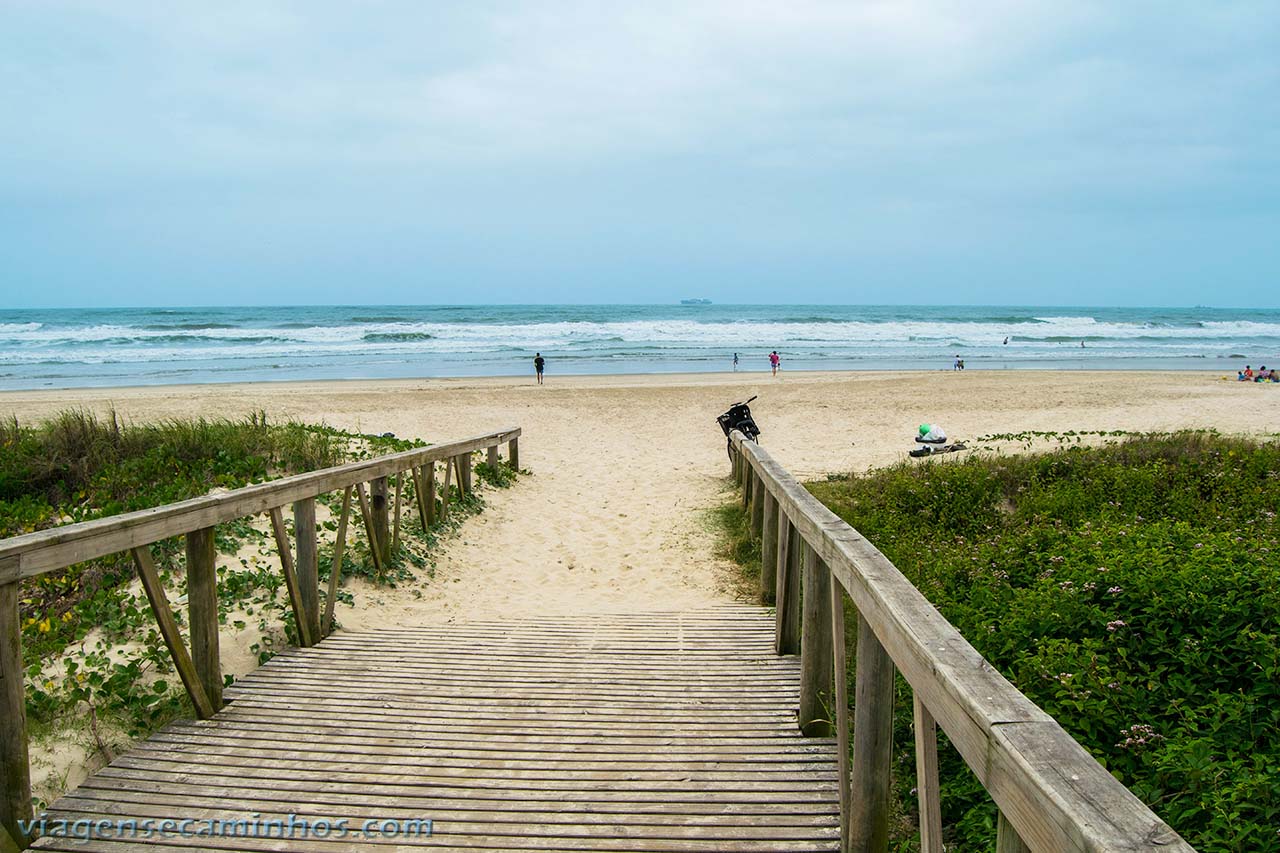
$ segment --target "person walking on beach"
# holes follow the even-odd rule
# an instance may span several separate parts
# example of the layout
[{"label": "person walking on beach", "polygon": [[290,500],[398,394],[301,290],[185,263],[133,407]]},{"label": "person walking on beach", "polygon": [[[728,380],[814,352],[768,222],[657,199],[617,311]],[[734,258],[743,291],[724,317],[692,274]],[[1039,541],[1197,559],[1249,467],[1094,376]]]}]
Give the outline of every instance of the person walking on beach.
[{"label": "person walking on beach", "polygon": [[772,376],[776,377],[778,371],[780,366],[780,357],[777,351],[775,350],[770,353],[769,359],[772,371]]},{"label": "person walking on beach", "polygon": [[545,360],[540,353],[535,353],[535,356],[533,360],[536,374],[537,384],[543,384],[543,377],[545,364]]},{"label": "person walking on beach", "polygon": [[736,352],[734,352],[732,361],[733,367],[733,371],[736,372],[738,371],[739,361],[739,354]]}]

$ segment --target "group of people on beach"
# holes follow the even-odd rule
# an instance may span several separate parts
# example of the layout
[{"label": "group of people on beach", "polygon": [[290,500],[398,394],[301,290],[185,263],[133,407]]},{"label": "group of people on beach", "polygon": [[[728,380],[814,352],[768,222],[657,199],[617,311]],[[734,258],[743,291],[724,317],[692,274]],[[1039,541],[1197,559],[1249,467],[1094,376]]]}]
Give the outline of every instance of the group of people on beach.
[{"label": "group of people on beach", "polygon": [[[541,352],[534,352],[534,374],[538,379],[538,384],[543,384],[543,374],[547,368],[547,361]],[[772,369],[774,377],[779,374],[777,369],[782,367],[782,356],[778,355],[778,351],[775,350],[769,354],[769,368]],[[733,353],[733,373],[737,373],[737,352]]]},{"label": "group of people on beach", "polygon": [[1280,383],[1280,372],[1275,369],[1270,370],[1264,365],[1255,373],[1249,364],[1244,369],[1238,372],[1237,381],[1248,382],[1275,382]]},{"label": "group of people on beach", "polygon": [[[781,358],[777,350],[772,350],[768,356],[771,367],[772,376],[776,376],[780,368]],[[734,352],[732,359],[733,372],[737,372],[740,364],[740,357],[738,352]]]}]

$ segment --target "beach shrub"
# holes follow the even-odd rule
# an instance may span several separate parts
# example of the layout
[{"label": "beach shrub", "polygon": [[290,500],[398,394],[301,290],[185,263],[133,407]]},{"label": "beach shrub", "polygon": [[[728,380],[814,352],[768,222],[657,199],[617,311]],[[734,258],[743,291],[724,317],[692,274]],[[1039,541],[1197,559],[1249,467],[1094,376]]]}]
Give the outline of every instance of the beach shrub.
[{"label": "beach shrub", "polygon": [[[879,547],[989,661],[1058,721],[1113,774],[1200,851],[1280,850],[1280,570],[1280,446],[1201,433],[1133,437],[1105,447],[1074,447],[1037,455],[904,463],[866,476],[810,484],[810,491]],[[953,749],[942,749],[942,802],[949,850],[991,849],[996,809]],[[910,691],[898,680],[896,787],[906,810],[913,808],[914,768],[912,753]],[[914,839],[902,836],[899,849],[914,849]]]}]

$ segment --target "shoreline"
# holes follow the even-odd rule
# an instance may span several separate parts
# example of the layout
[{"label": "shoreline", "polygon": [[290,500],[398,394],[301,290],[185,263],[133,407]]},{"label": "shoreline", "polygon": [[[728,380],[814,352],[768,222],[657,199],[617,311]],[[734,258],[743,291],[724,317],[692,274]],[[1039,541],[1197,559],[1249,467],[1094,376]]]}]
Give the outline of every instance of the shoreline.
[{"label": "shoreline", "polygon": [[[1112,377],[1126,375],[1137,377],[1207,377],[1235,382],[1235,377],[1216,370],[1167,368],[1154,370],[1087,368],[1066,371],[1047,368],[968,368],[958,372],[949,367],[883,370],[789,370],[784,367],[775,378],[768,369],[732,371],[711,371],[557,374],[548,373],[543,389],[571,387],[590,388],[718,385],[752,381],[785,384],[797,382],[811,383],[838,380],[905,380],[922,376],[955,375],[957,379],[975,374],[1009,376],[1062,376],[1082,378],[1094,375]],[[284,391],[324,388],[339,390],[387,390],[399,388],[427,391],[439,388],[539,387],[531,371],[527,374],[492,374],[475,376],[293,379],[122,385],[67,386],[44,388],[0,389],[0,405],[10,399],[65,394],[97,397],[119,392],[129,396],[181,392],[219,392],[259,389],[265,386]]]}]

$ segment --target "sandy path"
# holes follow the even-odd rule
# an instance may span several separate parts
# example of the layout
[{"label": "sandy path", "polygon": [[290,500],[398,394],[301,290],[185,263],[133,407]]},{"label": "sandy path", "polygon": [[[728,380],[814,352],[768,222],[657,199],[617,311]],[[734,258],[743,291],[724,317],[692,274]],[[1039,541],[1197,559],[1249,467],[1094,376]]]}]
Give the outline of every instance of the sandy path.
[{"label": "sandy path", "polygon": [[939,420],[955,438],[1025,430],[1130,430],[1214,427],[1231,433],[1272,429],[1280,388],[1222,382],[1216,374],[975,372],[898,374],[734,374],[631,377],[553,377],[546,387],[511,379],[355,382],[11,393],[0,395],[0,411],[34,419],[69,406],[116,409],[133,419],[187,415],[236,416],[261,407],[274,417],[294,417],[349,428],[443,441],[511,425],[523,426],[522,463],[535,473],[508,490],[489,494],[489,511],[469,521],[439,556],[435,578],[416,589],[367,591],[339,615],[348,628],[524,614],[685,608],[726,600],[728,567],[714,556],[714,537],[705,512],[727,498],[727,464],[714,416],[734,401],[760,392],[754,408],[768,449],[800,476],[865,469],[901,459],[917,422]]}]

